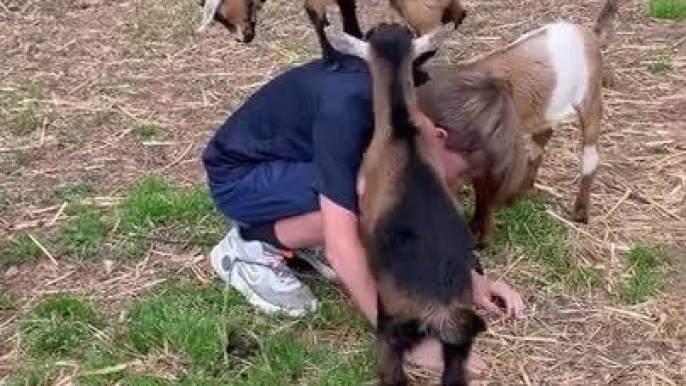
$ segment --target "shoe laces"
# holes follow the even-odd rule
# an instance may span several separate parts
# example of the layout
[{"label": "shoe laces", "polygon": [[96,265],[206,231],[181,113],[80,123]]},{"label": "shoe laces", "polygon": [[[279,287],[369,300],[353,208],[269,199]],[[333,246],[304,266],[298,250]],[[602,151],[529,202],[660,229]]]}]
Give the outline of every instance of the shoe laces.
[{"label": "shoe laces", "polygon": [[265,255],[269,258],[270,262],[265,262],[236,258],[232,261],[229,267],[229,274],[231,274],[234,264],[238,262],[246,264],[261,266],[269,269],[274,273],[277,278],[285,284],[289,284],[296,281],[296,279],[283,260],[283,256],[277,251],[265,250],[264,251]]}]

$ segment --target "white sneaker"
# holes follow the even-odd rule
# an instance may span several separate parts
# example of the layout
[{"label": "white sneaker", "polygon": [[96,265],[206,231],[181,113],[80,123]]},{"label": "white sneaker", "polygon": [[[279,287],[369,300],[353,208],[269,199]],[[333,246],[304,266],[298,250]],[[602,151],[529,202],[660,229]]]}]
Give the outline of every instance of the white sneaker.
[{"label": "white sneaker", "polygon": [[298,280],[287,266],[282,257],[274,247],[259,241],[246,241],[241,238],[238,227],[233,227],[214,249],[210,253],[211,265],[220,278],[244,295],[249,303],[266,313],[274,313],[281,312],[294,317],[298,317],[317,309],[318,303],[314,296],[308,287]]}]

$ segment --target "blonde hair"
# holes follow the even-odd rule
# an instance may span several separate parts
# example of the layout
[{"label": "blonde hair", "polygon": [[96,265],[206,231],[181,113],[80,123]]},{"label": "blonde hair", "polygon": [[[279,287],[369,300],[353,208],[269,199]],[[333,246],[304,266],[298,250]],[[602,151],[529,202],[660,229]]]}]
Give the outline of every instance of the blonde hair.
[{"label": "blonde hair", "polygon": [[448,133],[447,146],[449,150],[462,154],[466,159],[472,172],[486,177],[495,190],[494,195],[497,201],[509,200],[518,192],[526,173],[527,165],[526,153],[517,131],[519,122],[511,95],[510,84],[483,71],[446,71],[434,70],[431,74],[431,79],[417,90],[419,108],[431,119],[436,126],[444,128]]}]

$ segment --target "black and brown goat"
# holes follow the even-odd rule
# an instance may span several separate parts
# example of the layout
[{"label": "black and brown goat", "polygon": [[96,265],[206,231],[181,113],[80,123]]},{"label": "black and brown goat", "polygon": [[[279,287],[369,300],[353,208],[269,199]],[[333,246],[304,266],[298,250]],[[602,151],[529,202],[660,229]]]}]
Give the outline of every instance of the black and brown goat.
[{"label": "black and brown goat", "polygon": [[336,50],[360,57],[368,62],[372,79],[374,122],[373,134],[360,168],[364,181],[360,199],[360,229],[370,268],[376,280],[378,305],[377,326],[381,369],[380,373],[381,385],[405,385],[407,381],[403,368],[403,354],[428,336],[435,337],[442,343],[445,363],[442,379],[444,386],[468,385],[464,367],[477,336],[487,328],[486,323],[473,309],[472,286],[472,271],[477,267],[477,259],[473,252],[474,240],[466,223],[458,210],[445,178],[441,160],[434,141],[422,134],[415,122],[419,119],[415,89],[412,79],[412,64],[418,56],[436,49],[438,39],[447,32],[444,26],[415,39],[409,27],[394,23],[382,23],[371,29],[367,41],[342,33],[327,32],[327,37]]},{"label": "black and brown goat", "polygon": [[[574,221],[587,223],[589,218],[590,191],[599,163],[597,147],[603,108],[601,74],[603,64],[601,51],[612,33],[614,19],[617,12],[617,0],[606,0],[593,28],[567,22],[550,23],[536,30],[527,33],[505,47],[449,67],[428,71],[435,84],[459,83],[477,71],[500,80],[507,85],[516,110],[519,135],[528,135],[531,151],[525,164],[514,162],[508,170],[507,187],[499,186],[500,182],[485,178],[473,179],[476,203],[472,229],[478,238],[478,246],[483,247],[492,227],[491,220],[493,208],[503,203],[511,203],[516,196],[533,187],[547,144],[553,133],[555,127],[576,117],[581,134],[581,178],[571,217]],[[525,152],[524,146],[518,146],[516,152]],[[442,104],[451,104],[450,99],[443,98]],[[500,147],[511,153],[514,148]],[[519,179],[519,185],[511,184]]]},{"label": "black and brown goat", "polygon": [[[388,0],[390,5],[408,24],[416,34],[421,35],[442,24],[454,23],[455,29],[461,24],[467,13],[458,0]],[[201,30],[205,28],[213,19],[223,24],[230,32],[239,34],[239,42],[248,43],[253,40],[256,34],[257,15],[265,0],[202,0],[204,15]],[[357,0],[303,0],[307,15],[316,32],[323,58],[334,66],[336,53],[327,40],[324,30],[329,23],[326,14],[327,8],[334,5],[338,6],[340,13],[344,32],[357,38],[363,38],[363,33],[358,21],[356,9]]]}]

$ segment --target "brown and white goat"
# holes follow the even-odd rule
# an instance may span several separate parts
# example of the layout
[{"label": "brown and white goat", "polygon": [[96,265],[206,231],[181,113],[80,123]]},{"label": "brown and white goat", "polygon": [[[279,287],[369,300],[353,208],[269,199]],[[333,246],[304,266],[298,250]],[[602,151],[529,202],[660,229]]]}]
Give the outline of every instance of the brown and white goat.
[{"label": "brown and white goat", "polygon": [[[391,7],[408,23],[415,33],[421,35],[442,24],[453,22],[455,29],[461,24],[467,13],[458,0],[388,0]],[[254,39],[256,31],[257,14],[266,0],[202,0],[204,14],[201,30],[205,28],[212,20],[216,20],[225,26],[229,31],[238,33],[240,37],[239,42],[248,43]],[[362,38],[363,34],[358,21],[356,10],[356,0],[303,0],[307,15],[316,32],[323,58],[335,67],[335,51],[327,40],[324,30],[329,23],[326,16],[327,8],[334,5],[338,6],[340,13],[344,32],[357,38]]]},{"label": "brown and white goat", "polygon": [[517,114],[521,133],[530,135],[531,147],[526,174],[515,191],[495,193],[497,186],[481,179],[475,180],[476,209],[471,228],[478,237],[478,244],[483,247],[491,228],[491,217],[494,206],[512,201],[516,195],[533,187],[547,144],[553,133],[555,127],[576,116],[581,134],[581,179],[571,217],[574,221],[587,223],[589,218],[590,193],[599,162],[597,146],[603,109],[601,75],[603,62],[601,52],[613,30],[614,19],[617,12],[617,0],[607,0],[592,29],[567,22],[551,23],[525,34],[505,47],[448,68],[428,71],[435,83],[460,82],[460,78],[474,72],[483,72],[508,83]]},{"label": "brown and white goat", "polygon": [[403,354],[428,336],[436,337],[443,345],[445,364],[442,378],[444,386],[467,385],[464,364],[479,333],[487,329],[486,323],[473,309],[471,271],[476,268],[477,260],[473,252],[474,241],[468,226],[457,209],[446,180],[439,155],[435,150],[435,143],[423,134],[414,122],[419,118],[411,65],[417,57],[436,48],[438,38],[445,34],[445,26],[414,40],[409,27],[394,23],[380,23],[369,32],[368,42],[344,33],[336,34],[327,31],[328,39],[337,51],[357,56],[367,61],[372,78],[374,125],[372,137],[362,161],[361,172],[365,179],[360,199],[360,229],[369,264],[376,281],[378,305],[377,326],[381,369],[380,374],[381,386],[403,386],[407,382],[403,367]]}]

